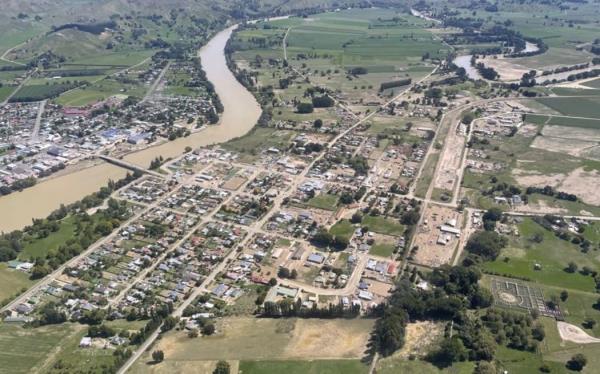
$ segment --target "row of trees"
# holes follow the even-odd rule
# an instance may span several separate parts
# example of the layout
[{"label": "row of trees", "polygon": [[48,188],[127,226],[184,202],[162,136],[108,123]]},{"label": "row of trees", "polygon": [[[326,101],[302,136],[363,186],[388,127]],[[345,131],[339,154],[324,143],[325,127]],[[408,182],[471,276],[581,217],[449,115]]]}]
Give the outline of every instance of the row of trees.
[{"label": "row of trees", "polygon": [[311,308],[307,308],[302,305],[302,300],[298,298],[295,302],[290,299],[284,299],[277,302],[273,302],[269,301],[265,302],[261,310],[261,316],[270,318],[287,317],[312,318],[354,318],[360,315],[360,305],[355,305],[353,304],[346,308],[341,302],[338,304],[330,304],[326,307],[320,308],[314,302]]}]

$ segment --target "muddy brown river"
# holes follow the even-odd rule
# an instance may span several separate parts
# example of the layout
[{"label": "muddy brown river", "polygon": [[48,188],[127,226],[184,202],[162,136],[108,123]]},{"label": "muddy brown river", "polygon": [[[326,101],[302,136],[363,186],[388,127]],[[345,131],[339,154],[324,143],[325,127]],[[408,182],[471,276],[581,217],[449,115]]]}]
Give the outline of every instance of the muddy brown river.
[{"label": "muddy brown river", "polygon": [[[219,124],[208,127],[185,138],[181,138],[142,150],[123,157],[128,161],[147,168],[151,160],[158,156],[165,158],[174,157],[182,154],[187,146],[195,147],[225,142],[245,134],[255,125],[261,113],[260,106],[253,96],[235,78],[227,66],[224,51],[226,43],[236,26],[232,26],[216,34],[199,52],[207,77],[214,85],[224,107]],[[115,180],[124,177],[127,170],[108,164],[99,165],[47,180],[21,192],[0,197],[0,233],[22,228],[31,223],[32,218],[45,217],[62,204],[68,204],[76,201],[106,185],[110,179]]]}]

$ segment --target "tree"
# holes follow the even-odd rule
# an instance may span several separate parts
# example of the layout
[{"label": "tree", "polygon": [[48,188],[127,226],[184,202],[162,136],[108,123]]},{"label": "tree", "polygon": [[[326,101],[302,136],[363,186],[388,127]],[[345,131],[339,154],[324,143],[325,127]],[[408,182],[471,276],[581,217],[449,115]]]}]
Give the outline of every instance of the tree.
[{"label": "tree", "polygon": [[314,97],[312,100],[313,107],[318,108],[332,107],[335,103],[333,99],[327,95],[322,95],[324,96]]},{"label": "tree", "polygon": [[206,323],[202,328],[202,334],[205,335],[209,336],[215,333],[216,328],[215,328],[214,324],[210,323]]},{"label": "tree", "polygon": [[471,298],[471,306],[474,308],[486,308],[492,305],[493,301],[493,295],[489,290],[479,287],[473,294]]},{"label": "tree", "polygon": [[376,322],[373,334],[373,339],[376,350],[384,356],[389,356],[404,345],[406,320],[407,318],[406,312],[390,312],[386,314]]},{"label": "tree", "polygon": [[215,369],[213,372],[213,374],[229,374],[230,372],[230,366],[228,362],[221,360],[222,361],[218,361]]},{"label": "tree", "polygon": [[191,338],[197,338],[199,335],[198,329],[194,328],[188,332],[188,337]]},{"label": "tree", "polygon": [[438,351],[436,352],[430,357],[431,361],[439,366],[444,367],[450,366],[454,362],[463,361],[468,358],[468,353],[462,341],[459,337],[455,336],[454,337],[443,340]]},{"label": "tree", "polygon": [[577,371],[581,371],[586,366],[587,362],[587,358],[582,354],[575,354],[567,363],[566,365],[568,369]]},{"label": "tree", "polygon": [[301,114],[305,114],[312,113],[314,110],[313,104],[312,103],[308,103],[302,102],[297,105],[297,112]]},{"label": "tree", "polygon": [[474,374],[496,374],[497,372],[496,368],[494,364],[486,361],[482,361],[478,362],[476,367],[474,371]]},{"label": "tree", "polygon": [[567,267],[565,269],[566,272],[571,273],[575,273],[577,271],[578,267],[576,263],[572,261],[570,262],[569,262]]},{"label": "tree", "polygon": [[283,278],[290,278],[290,271],[289,269],[285,267],[281,267],[278,271],[278,277]]},{"label": "tree", "polygon": [[154,350],[152,354],[153,361],[156,363],[159,363],[163,361],[164,359],[164,352],[161,350]]},{"label": "tree", "polygon": [[594,319],[590,318],[586,318],[583,323],[582,325],[586,328],[589,329],[593,329],[597,322]]},{"label": "tree", "polygon": [[351,223],[356,224],[362,222],[362,215],[359,213],[357,212],[353,214],[350,220]]},{"label": "tree", "polygon": [[313,127],[316,129],[320,129],[323,125],[323,121],[320,119],[316,119],[313,124]]},{"label": "tree", "polygon": [[468,240],[466,247],[467,251],[480,256],[488,260],[495,260],[500,253],[501,249],[505,247],[507,243],[507,238],[493,231],[478,231]]},{"label": "tree", "polygon": [[564,302],[568,299],[569,295],[568,291],[567,290],[563,290],[562,292],[561,290],[560,297],[561,301]]}]

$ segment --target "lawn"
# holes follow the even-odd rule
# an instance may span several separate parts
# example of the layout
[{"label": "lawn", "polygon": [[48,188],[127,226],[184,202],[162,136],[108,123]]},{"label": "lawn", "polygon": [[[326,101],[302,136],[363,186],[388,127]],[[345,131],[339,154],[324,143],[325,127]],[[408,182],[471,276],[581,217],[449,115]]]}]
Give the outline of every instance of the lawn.
[{"label": "lawn", "polygon": [[404,232],[404,226],[399,223],[395,220],[390,218],[386,218],[381,216],[376,216],[366,215],[362,221],[362,225],[368,227],[372,231],[382,234],[396,236],[401,236]]},{"label": "lawn", "polygon": [[393,255],[395,248],[394,244],[384,243],[382,244],[375,244],[370,248],[369,253],[370,254],[383,257],[390,257]]},{"label": "lawn", "polygon": [[240,373],[247,374],[278,374],[282,373],[291,374],[365,374],[369,372],[369,367],[359,360],[315,360],[313,361],[241,361],[239,367]]},{"label": "lawn", "polygon": [[321,209],[333,211],[337,208],[338,199],[338,195],[326,194],[319,194],[310,199],[306,204],[308,206]]},{"label": "lawn", "polygon": [[[552,233],[536,223],[531,218],[527,218],[518,225],[520,237],[511,237],[508,246],[495,261],[484,263],[483,268],[489,271],[510,276],[523,277],[528,278],[537,283],[583,291],[591,292],[596,288],[592,276],[585,276],[577,272],[568,274],[564,269],[571,260],[577,263],[579,267],[588,266],[593,269],[597,269],[600,264],[594,253],[583,254],[577,246],[558,238]],[[534,235],[540,233],[543,237],[542,243],[538,243],[531,240]],[[534,264],[541,264],[541,270],[534,270]],[[509,260],[505,261],[506,256]]]},{"label": "lawn", "polygon": [[353,225],[347,220],[346,219],[342,219],[334,224],[330,229],[329,232],[333,235],[347,238],[349,240],[353,234],[355,229]]}]

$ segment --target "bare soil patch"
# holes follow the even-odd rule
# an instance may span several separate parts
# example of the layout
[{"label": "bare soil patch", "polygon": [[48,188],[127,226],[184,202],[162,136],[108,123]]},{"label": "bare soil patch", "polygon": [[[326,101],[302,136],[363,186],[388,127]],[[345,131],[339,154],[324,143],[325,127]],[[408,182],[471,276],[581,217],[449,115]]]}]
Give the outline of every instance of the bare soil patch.
[{"label": "bare soil patch", "polygon": [[560,189],[576,195],[583,201],[588,204],[595,205],[600,205],[600,194],[598,194],[597,187],[600,182],[600,175],[596,170],[589,172],[585,171],[583,168],[579,168],[572,171],[562,182],[559,187]]},{"label": "bare soil patch", "polygon": [[283,352],[283,356],[291,358],[359,358],[363,356],[367,348],[367,344],[373,325],[374,320],[298,320],[291,339]]},{"label": "bare soil patch", "polygon": [[494,68],[498,72],[500,76],[499,81],[509,81],[520,80],[524,73],[528,72],[532,69],[525,68],[522,66],[514,63],[513,59],[507,59],[500,57],[497,58],[489,57],[477,60],[479,62],[483,62],[485,66]]},{"label": "bare soil patch", "polygon": [[530,186],[543,187],[547,185],[554,187],[558,186],[562,182],[565,177],[565,174],[555,174],[545,175],[538,172],[524,170],[519,168],[515,168],[511,171],[513,175],[519,184],[523,186]]},{"label": "bare soil patch", "polygon": [[426,321],[424,322],[409,323],[406,327],[406,335],[405,344],[402,348],[396,355],[405,359],[412,355],[421,355],[428,351],[428,348],[438,340],[443,335],[443,324]]},{"label": "bare soil patch", "polygon": [[580,344],[600,343],[600,339],[593,337],[589,335],[583,330],[577,326],[564,322],[558,320],[557,326],[561,339],[569,341]]},{"label": "bare soil patch", "polygon": [[223,183],[222,188],[229,190],[234,191],[240,188],[247,180],[246,178],[238,176],[234,176],[228,180]]}]

